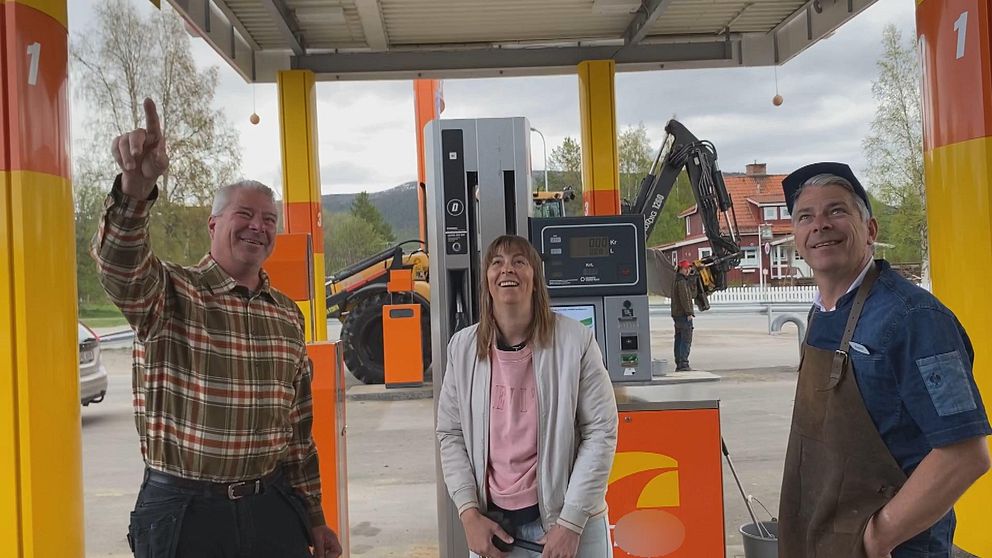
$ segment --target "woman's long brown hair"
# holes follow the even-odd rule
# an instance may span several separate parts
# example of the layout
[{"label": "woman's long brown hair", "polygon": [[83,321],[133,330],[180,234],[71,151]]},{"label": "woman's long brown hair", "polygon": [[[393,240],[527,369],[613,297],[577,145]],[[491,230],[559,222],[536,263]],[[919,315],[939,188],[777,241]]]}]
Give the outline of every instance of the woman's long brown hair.
[{"label": "woman's long brown hair", "polygon": [[507,254],[518,251],[522,253],[533,270],[534,289],[532,295],[533,318],[526,332],[526,339],[543,347],[550,346],[554,331],[555,316],[550,306],[550,298],[545,281],[542,262],[539,254],[526,238],[513,235],[503,235],[494,240],[487,249],[482,263],[480,287],[480,319],[477,334],[477,355],[480,360],[486,360],[498,330],[493,313],[493,300],[489,290],[487,270],[495,258],[500,252]]}]

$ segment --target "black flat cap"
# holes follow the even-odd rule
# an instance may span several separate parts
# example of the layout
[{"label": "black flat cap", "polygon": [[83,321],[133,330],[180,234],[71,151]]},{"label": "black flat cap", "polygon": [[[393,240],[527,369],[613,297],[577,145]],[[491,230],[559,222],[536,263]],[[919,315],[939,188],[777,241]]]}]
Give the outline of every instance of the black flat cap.
[{"label": "black flat cap", "polygon": [[820,174],[831,174],[845,179],[850,182],[854,189],[854,193],[864,201],[870,215],[872,215],[872,208],[867,193],[851,169],[847,164],[835,162],[820,162],[804,166],[793,172],[783,179],[782,184],[787,206],[791,214],[793,209],[796,193],[806,181]]}]

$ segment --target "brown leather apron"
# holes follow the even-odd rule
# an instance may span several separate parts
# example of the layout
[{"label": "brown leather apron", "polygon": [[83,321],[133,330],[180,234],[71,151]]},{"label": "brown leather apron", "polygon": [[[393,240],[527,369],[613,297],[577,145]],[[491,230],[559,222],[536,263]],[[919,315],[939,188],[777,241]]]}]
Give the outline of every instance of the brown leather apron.
[{"label": "brown leather apron", "polygon": [[864,405],[848,354],[849,345],[867,296],[880,272],[872,265],[856,295],[839,349],[830,352],[803,343],[798,382],[780,500],[779,558],[864,558],[863,535],[869,519],[890,500],[906,481],[906,477],[884,443]]}]

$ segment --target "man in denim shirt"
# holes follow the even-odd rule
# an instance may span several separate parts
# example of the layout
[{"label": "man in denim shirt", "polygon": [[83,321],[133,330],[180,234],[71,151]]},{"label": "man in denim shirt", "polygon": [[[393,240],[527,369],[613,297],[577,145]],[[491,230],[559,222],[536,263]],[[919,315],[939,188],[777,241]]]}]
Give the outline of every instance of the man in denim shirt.
[{"label": "man in denim shirt", "polygon": [[782,182],[792,217],[797,249],[813,270],[818,289],[801,362],[782,491],[779,551],[786,558],[844,557],[950,558],[955,521],[952,505],[990,467],[986,436],[992,432],[972,371],[974,353],[967,334],[952,312],[931,294],[900,277],[884,260],[873,260],[873,247],[878,231],[866,193],[847,164],[817,163],[797,170]]}]

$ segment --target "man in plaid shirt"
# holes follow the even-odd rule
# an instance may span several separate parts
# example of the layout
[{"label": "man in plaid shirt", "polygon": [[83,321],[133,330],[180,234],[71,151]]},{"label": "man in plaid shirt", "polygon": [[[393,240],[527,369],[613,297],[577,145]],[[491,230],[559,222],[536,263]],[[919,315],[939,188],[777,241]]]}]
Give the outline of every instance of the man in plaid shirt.
[{"label": "man in plaid shirt", "polygon": [[105,204],[106,212],[92,247],[103,285],[135,331],[133,382],[135,420],[147,469],[129,525],[128,538],[135,556],[208,556],[283,557],[311,556],[337,558],[342,551],[336,534],[326,526],[322,513],[318,459],[312,436],[311,366],[305,347],[303,315],[292,300],[272,287],[261,265],[272,252],[278,219],[272,190],[257,182],[240,182],[218,190],[208,224],[212,248],[196,267],[184,267],[157,259],[149,248],[148,231],[150,208],[158,196],[157,181],[168,169],[168,157],[155,104],[145,99],[146,126],[113,139],[112,151],[121,171]]}]

